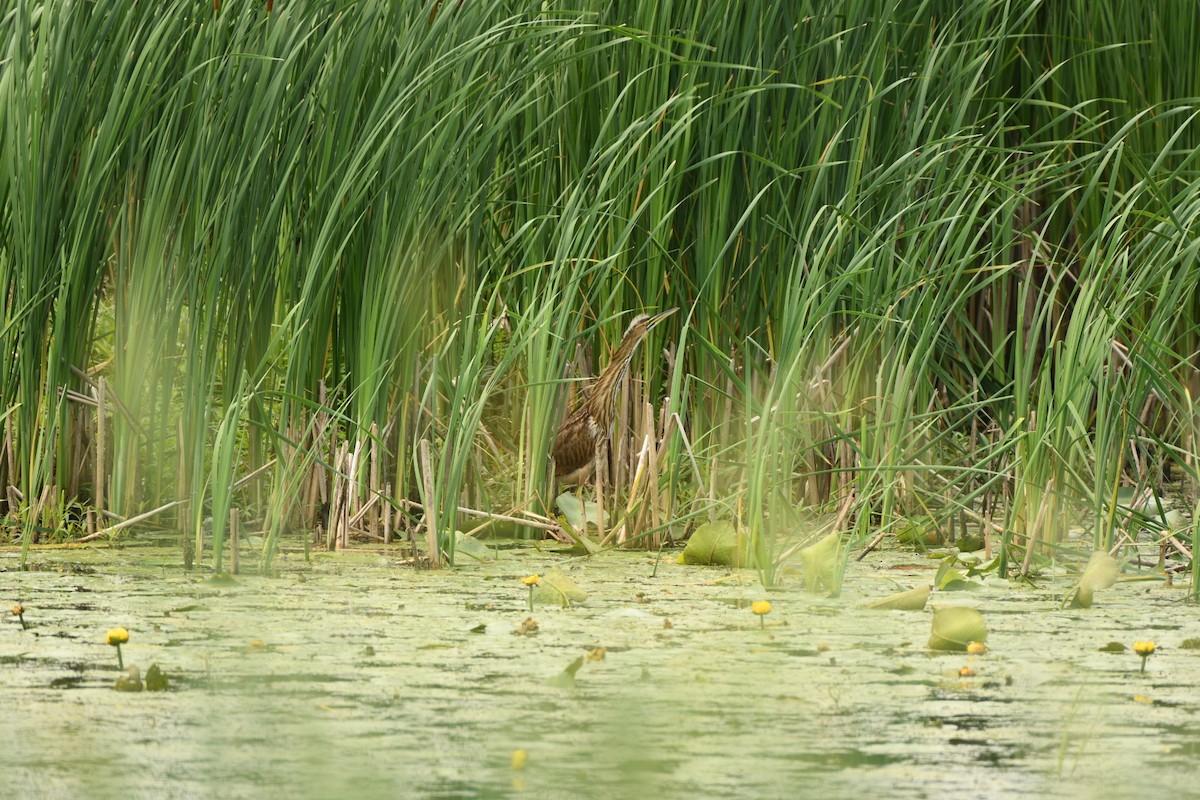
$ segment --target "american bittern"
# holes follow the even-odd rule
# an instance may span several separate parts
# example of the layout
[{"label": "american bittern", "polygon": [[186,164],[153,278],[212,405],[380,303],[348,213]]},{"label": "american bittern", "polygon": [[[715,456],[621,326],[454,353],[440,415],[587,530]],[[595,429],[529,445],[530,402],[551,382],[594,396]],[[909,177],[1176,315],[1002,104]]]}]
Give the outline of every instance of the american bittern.
[{"label": "american bittern", "polygon": [[585,480],[594,464],[597,446],[609,434],[615,414],[617,395],[623,379],[627,373],[635,350],[650,331],[659,323],[678,309],[674,308],[655,315],[640,314],[632,320],[610,362],[593,384],[584,402],[564,420],[557,433],[553,450],[556,477],[564,483],[573,484]]}]

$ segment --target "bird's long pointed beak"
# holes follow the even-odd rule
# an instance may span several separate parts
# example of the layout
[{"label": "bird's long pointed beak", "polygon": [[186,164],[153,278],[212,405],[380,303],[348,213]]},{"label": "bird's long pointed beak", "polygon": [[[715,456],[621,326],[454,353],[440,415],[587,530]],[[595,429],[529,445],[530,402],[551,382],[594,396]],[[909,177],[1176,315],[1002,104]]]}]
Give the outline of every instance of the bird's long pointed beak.
[{"label": "bird's long pointed beak", "polygon": [[651,316],[647,321],[647,329],[652,328],[679,310],[678,307],[675,307]]}]

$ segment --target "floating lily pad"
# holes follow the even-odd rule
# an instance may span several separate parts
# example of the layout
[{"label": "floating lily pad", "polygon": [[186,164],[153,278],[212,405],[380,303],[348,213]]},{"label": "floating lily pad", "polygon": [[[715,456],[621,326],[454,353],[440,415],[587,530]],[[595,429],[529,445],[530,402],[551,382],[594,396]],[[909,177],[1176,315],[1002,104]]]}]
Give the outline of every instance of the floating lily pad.
[{"label": "floating lily pad", "polygon": [[940,532],[932,519],[927,516],[917,516],[905,519],[898,527],[896,531],[896,538],[899,543],[914,545],[920,548],[929,545],[937,545],[940,540]]},{"label": "floating lily pad", "polygon": [[460,531],[456,531],[455,546],[455,553],[467,556],[477,561],[483,562],[493,560],[495,555],[491,548],[472,536],[467,536]]},{"label": "floating lily pad", "polygon": [[953,567],[955,561],[953,557],[946,560],[939,569],[935,578],[934,583],[939,591],[956,591],[975,590],[983,587],[980,583],[968,580],[958,569]]},{"label": "floating lily pad", "polygon": [[568,518],[564,515],[559,517],[560,527],[572,543],[571,552],[581,554],[595,554],[603,548],[598,543],[573,526]]},{"label": "floating lily pad", "polygon": [[169,686],[169,681],[166,675],[156,663],[151,665],[146,674],[145,679],[145,687],[147,691],[165,691]]},{"label": "floating lily pad", "polygon": [[678,559],[680,564],[742,566],[742,562],[736,529],[731,521],[719,520],[703,524],[692,534]]},{"label": "floating lily pad", "polygon": [[985,545],[984,537],[979,535],[967,535],[959,538],[956,543],[959,551],[963,553],[976,551],[984,549]]},{"label": "floating lily pad", "polygon": [[570,493],[562,493],[555,499],[558,507],[572,527],[578,531],[585,532],[588,524],[599,528],[599,505],[593,501],[584,501]]},{"label": "floating lily pad", "polygon": [[830,533],[816,543],[802,550],[798,554],[803,568],[806,589],[812,593],[825,592],[835,594],[839,591],[843,572],[843,562],[844,554],[840,534]]},{"label": "floating lily pad", "polygon": [[557,568],[540,576],[540,580],[537,584],[534,593],[535,602],[558,605],[565,607],[586,601],[588,594]]},{"label": "floating lily pad", "polygon": [[918,611],[924,609],[931,592],[931,585],[925,585],[877,599],[865,604],[866,608],[877,610],[907,610]]},{"label": "floating lily pad", "polygon": [[557,688],[571,689],[576,687],[576,682],[575,676],[584,663],[584,657],[580,656],[575,659],[561,672],[553,676],[546,681],[547,685]]},{"label": "floating lily pad", "polygon": [[1114,585],[1120,573],[1120,567],[1117,561],[1105,551],[1093,553],[1076,587],[1068,597],[1066,604],[1073,608],[1087,608],[1092,605],[1095,591],[1106,589]]},{"label": "floating lily pad", "polygon": [[947,607],[934,610],[931,635],[928,645],[932,650],[965,651],[970,642],[984,643],[988,635],[982,614],[975,609],[962,607]]}]

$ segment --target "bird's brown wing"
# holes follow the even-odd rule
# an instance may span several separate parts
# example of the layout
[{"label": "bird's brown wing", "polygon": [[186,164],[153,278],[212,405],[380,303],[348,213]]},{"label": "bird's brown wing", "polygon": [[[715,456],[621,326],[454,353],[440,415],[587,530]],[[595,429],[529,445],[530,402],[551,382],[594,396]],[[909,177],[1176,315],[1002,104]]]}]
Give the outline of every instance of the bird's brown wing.
[{"label": "bird's brown wing", "polygon": [[593,461],[595,450],[595,440],[586,413],[577,413],[570,416],[559,428],[554,444],[553,455],[555,462],[555,475],[560,477],[576,471],[589,465]]}]

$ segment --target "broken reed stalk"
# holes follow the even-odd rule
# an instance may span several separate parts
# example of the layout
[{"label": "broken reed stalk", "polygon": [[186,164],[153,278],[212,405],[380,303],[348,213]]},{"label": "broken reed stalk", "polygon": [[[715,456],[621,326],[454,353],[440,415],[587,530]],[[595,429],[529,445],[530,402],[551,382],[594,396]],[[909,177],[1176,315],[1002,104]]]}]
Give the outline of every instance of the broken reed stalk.
[{"label": "broken reed stalk", "polygon": [[1026,548],[1020,573],[1023,577],[1028,575],[1033,551],[1040,537],[1041,530],[1050,503],[1046,501],[1048,496],[1053,499],[1052,495],[1055,481],[1052,476],[1047,483],[1032,529],[1027,532],[1025,546]]},{"label": "broken reed stalk", "polygon": [[[356,514],[349,519],[348,525],[352,528],[358,524],[364,517],[373,512],[377,515],[377,507],[379,499],[379,494],[372,494],[372,496],[361,506]],[[373,536],[378,537],[368,526],[366,533]]]},{"label": "broken reed stalk", "polygon": [[[392,525],[394,517],[394,509],[385,506],[383,514],[383,537],[385,545],[392,543]],[[387,496],[391,496],[392,492],[391,483],[385,483],[384,492]]]},{"label": "broken reed stalk", "polygon": [[94,477],[95,508],[101,516],[105,509],[106,443],[106,419],[107,381],[102,376],[99,380],[97,400],[96,421],[96,440],[97,444]]},{"label": "broken reed stalk", "polygon": [[334,450],[332,464],[334,468],[329,480],[329,495],[324,505],[325,511],[325,540],[324,545],[327,550],[333,550],[336,546],[337,522],[340,511],[340,490],[341,456],[340,451]]},{"label": "broken reed stalk", "polygon": [[16,484],[16,459],[14,445],[14,438],[11,414],[5,416],[5,460],[7,467],[7,473],[6,478],[8,484]]},{"label": "broken reed stalk", "polygon": [[341,548],[349,545],[349,518],[359,518],[358,512],[361,507],[362,487],[361,471],[363,442],[362,437],[356,435],[353,451],[350,456],[346,487],[346,512],[347,524],[346,529],[342,531]]},{"label": "broken reed stalk", "polygon": [[[168,503],[134,517],[124,519],[115,524],[78,539],[75,543],[85,543],[128,527],[168,510],[191,503],[189,498],[183,498]],[[272,459],[250,473],[234,482],[233,486],[235,490],[257,477],[276,463],[276,459]],[[118,516],[109,512],[105,512],[106,516],[114,517]]]},{"label": "broken reed stalk", "polygon": [[[235,575],[239,573],[239,550],[240,528],[240,516],[239,511],[235,506],[229,509],[229,540],[230,562],[230,572]],[[218,570],[220,565],[216,565]]]},{"label": "broken reed stalk", "polygon": [[[602,440],[595,449],[594,458],[595,464],[594,473],[596,512],[597,534],[598,539],[602,541],[605,535],[604,502],[605,479],[607,474],[608,450],[606,443]],[[585,504],[581,533],[586,534],[586,506]]]},{"label": "broken reed stalk", "polygon": [[375,502],[379,495],[379,481],[380,477],[379,458],[379,432],[378,423],[372,422],[370,429],[369,452],[369,471],[368,492],[370,499],[367,508],[371,509],[367,521],[367,530],[373,535],[378,535],[379,521],[379,510]]},{"label": "broken reed stalk", "polygon": [[[666,436],[669,425],[669,417],[662,416],[661,420],[656,416],[653,404],[647,401],[646,408],[649,429],[653,432],[657,430],[657,437],[652,439],[650,451],[650,469],[648,486],[651,492],[650,523],[651,528],[658,532],[663,517],[662,500],[660,492],[659,470],[661,449],[666,441]],[[659,549],[661,542],[661,535],[656,532],[653,537],[650,549]]]},{"label": "broken reed stalk", "polygon": [[[191,514],[175,515],[180,532],[183,560],[185,570],[190,571],[194,565],[194,544],[191,525],[192,521]],[[177,502],[182,506],[187,498],[186,492],[189,486],[187,478],[187,459],[184,447],[180,446],[177,449],[177,477],[176,486]],[[176,420],[176,428],[177,442],[184,443],[183,421],[181,417]],[[89,536],[95,531],[89,529]]]},{"label": "broken reed stalk", "polygon": [[[526,511],[521,512],[537,519],[531,519],[512,516],[509,514],[502,514],[474,509],[462,506],[458,506],[455,510],[459,513],[484,518],[488,521],[468,531],[465,535],[472,536],[494,521],[502,521],[547,532],[556,539],[565,543],[572,542],[563,532],[560,526],[549,518]],[[422,504],[407,500],[400,500],[405,508],[423,510]]]},{"label": "broken reed stalk", "polygon": [[625,519],[617,531],[616,542],[618,546],[624,546],[636,533],[630,530],[631,524],[636,525],[637,521],[635,516],[642,507],[640,495],[644,481],[651,436],[646,436],[639,451],[636,465],[629,490],[625,513]]},{"label": "broken reed stalk", "polygon": [[[632,525],[627,525],[625,531],[627,544],[637,540],[646,527],[645,523],[653,502],[651,487],[653,479],[655,440],[653,428],[647,413],[647,404],[643,399],[639,404],[634,426],[642,439],[633,485],[630,489],[627,519],[632,520]],[[653,547],[651,542],[646,545]]]},{"label": "broken reed stalk", "polygon": [[431,568],[436,569],[441,567],[440,550],[438,539],[438,523],[432,467],[431,448],[428,439],[422,439],[419,448],[419,456],[426,503],[424,518],[428,551],[429,564]]},{"label": "broken reed stalk", "polygon": [[337,458],[334,464],[335,469],[331,479],[328,519],[327,548],[331,550],[348,545],[348,534],[346,522],[348,522],[347,505],[350,488],[348,477],[349,447],[348,441],[337,448]]},{"label": "broken reed stalk", "polygon": [[[321,506],[324,502],[321,498],[324,487],[324,475],[320,464],[313,464],[308,467],[308,482],[303,504],[301,507],[305,523],[310,524],[313,529],[319,529],[323,524],[321,517]],[[313,447],[321,440],[321,436],[317,435],[313,437]]]},{"label": "broken reed stalk", "polygon": [[83,409],[72,407],[68,412],[68,418],[71,429],[70,435],[71,441],[71,452],[70,481],[68,489],[68,497],[74,498],[78,496],[81,476],[85,466],[84,461],[83,430],[84,420]]},{"label": "broken reed stalk", "polygon": [[[8,455],[11,445],[11,431],[9,419],[7,415],[4,420],[5,430],[3,440],[0,444],[0,487],[10,485],[12,475],[6,466],[11,462]],[[7,507],[7,492],[0,499],[4,500]]]},{"label": "broken reed stalk", "polygon": [[622,388],[618,395],[617,416],[612,434],[611,441],[613,472],[611,483],[615,497],[618,490],[625,485],[627,468],[627,443],[631,434],[629,430],[629,401],[630,377],[627,373],[622,380]]},{"label": "broken reed stalk", "polygon": [[[328,489],[323,468],[320,463],[314,463],[311,468],[311,476],[309,508],[314,528],[319,530],[322,526],[326,529],[330,526],[328,513],[322,514],[322,510],[329,501]],[[331,463],[335,455],[333,448],[323,449],[329,427],[329,416],[325,411],[327,400],[326,384],[322,378],[318,385],[318,393],[319,409],[316,414],[316,419],[312,436],[312,446],[318,455],[318,462]]]}]

